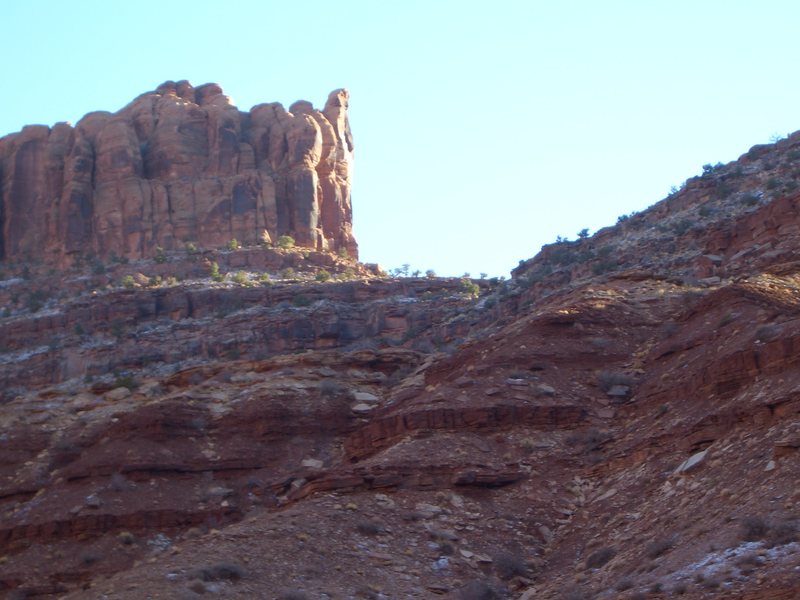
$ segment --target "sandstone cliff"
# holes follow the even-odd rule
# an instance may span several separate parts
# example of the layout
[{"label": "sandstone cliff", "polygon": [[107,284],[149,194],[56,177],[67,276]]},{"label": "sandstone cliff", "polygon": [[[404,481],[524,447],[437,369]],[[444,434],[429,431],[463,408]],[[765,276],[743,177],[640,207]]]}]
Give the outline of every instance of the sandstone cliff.
[{"label": "sandstone cliff", "polygon": [[353,145],[347,114],[349,93],[342,89],[331,92],[321,112],[303,100],[293,104],[288,112],[278,103],[259,104],[247,112],[239,111],[216,83],[194,87],[186,81],[168,82],[140,96],[117,113],[97,112],[88,114],[74,127],[62,122],[53,127],[31,126],[0,139],[0,260],[41,260],[47,263],[68,263],[85,256],[139,258],[154,256],[157,246],[170,251],[190,242],[202,247],[218,247],[233,239],[256,242],[265,229],[273,240],[284,233],[292,236],[300,246],[321,250],[344,251],[356,258],[358,249],[352,234],[350,187]]}]

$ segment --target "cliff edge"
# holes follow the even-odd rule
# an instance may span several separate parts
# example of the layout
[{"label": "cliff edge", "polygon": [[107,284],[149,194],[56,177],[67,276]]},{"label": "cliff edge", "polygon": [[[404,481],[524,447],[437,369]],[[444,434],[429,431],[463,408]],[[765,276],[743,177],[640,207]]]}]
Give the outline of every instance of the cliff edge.
[{"label": "cliff edge", "polygon": [[266,230],[272,240],[290,234],[301,247],[342,252],[357,258],[357,245],[352,233],[351,172],[354,147],[347,115],[349,96],[345,89],[332,91],[321,111],[305,101],[294,102],[287,111],[280,103],[259,104],[246,113],[237,109],[219,85],[211,83],[195,87],[186,81],[169,81],[140,96],[116,113],[94,112],[83,117],[75,127],[65,123],[29,126],[0,140],[0,260],[67,264],[88,256],[136,259],[152,257],[159,247],[168,250],[182,248],[188,241],[202,247],[219,247],[233,238],[243,242],[258,241]]}]

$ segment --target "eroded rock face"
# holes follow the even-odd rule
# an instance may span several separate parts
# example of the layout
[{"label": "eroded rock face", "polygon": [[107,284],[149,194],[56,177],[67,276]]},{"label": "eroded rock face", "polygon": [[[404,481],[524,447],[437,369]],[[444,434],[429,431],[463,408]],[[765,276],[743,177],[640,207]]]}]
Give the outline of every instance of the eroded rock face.
[{"label": "eroded rock face", "polygon": [[343,251],[357,258],[357,245],[353,237],[350,192],[353,144],[347,116],[349,96],[345,89],[333,90],[321,111],[303,100],[293,104],[289,113],[278,103],[256,105],[250,112],[239,111],[216,83],[194,87],[186,81],[170,82],[140,96],[117,113],[97,112],[88,114],[74,127],[62,122],[53,127],[29,126],[0,140],[0,260],[43,260],[49,263],[67,263],[79,256],[116,256],[134,259],[153,256],[157,248],[176,249],[190,241],[201,247],[220,247],[233,238],[243,242],[257,242],[265,229],[273,240],[285,233],[294,237],[298,245],[320,250]]}]

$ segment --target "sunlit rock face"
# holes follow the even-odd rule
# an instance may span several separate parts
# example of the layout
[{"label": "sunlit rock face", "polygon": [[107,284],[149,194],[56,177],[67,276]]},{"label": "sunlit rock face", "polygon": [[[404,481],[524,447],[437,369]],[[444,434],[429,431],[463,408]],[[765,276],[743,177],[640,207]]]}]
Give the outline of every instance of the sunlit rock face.
[{"label": "sunlit rock face", "polygon": [[273,241],[282,235],[291,235],[298,245],[319,250],[344,251],[357,258],[357,245],[352,233],[351,182],[353,143],[347,116],[349,97],[347,90],[333,90],[321,111],[300,100],[287,111],[279,103],[259,104],[246,113],[237,109],[216,83],[193,87],[188,81],[168,82],[141,96],[116,113],[89,112],[75,127],[62,122],[53,127],[31,126],[0,139],[0,260],[39,260],[49,263],[68,263],[85,256],[139,258],[153,257],[157,248],[178,249],[189,241],[201,247],[218,247],[235,238],[241,242],[257,242],[266,230]]}]

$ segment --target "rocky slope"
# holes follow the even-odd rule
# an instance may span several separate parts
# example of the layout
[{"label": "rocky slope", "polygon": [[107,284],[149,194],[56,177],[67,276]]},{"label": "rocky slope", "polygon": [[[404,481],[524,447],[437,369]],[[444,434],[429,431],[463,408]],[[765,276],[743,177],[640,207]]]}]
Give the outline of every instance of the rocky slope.
[{"label": "rocky slope", "polygon": [[[169,252],[161,260],[78,265],[68,272],[48,272],[46,267],[8,266],[0,292],[10,309],[0,321],[4,401],[0,409],[0,589],[18,597],[105,598],[458,599],[693,599],[790,600],[800,596],[800,460],[800,353],[800,273],[798,224],[800,135],[753,150],[734,163],[712,167],[664,201],[587,239],[553,245],[519,266],[508,283],[440,279],[382,278],[377,270],[328,253],[249,246],[235,251]],[[66,294],[46,293],[54,276]],[[221,277],[212,278],[211,262],[220,265]]]},{"label": "rocky slope", "polygon": [[248,112],[239,111],[216,83],[194,87],[186,81],[169,82],[139,97],[117,113],[97,112],[88,114],[75,125],[31,126],[0,139],[0,260],[70,264],[85,256],[134,258],[153,257],[158,247],[172,251],[188,243],[207,248],[223,247],[228,241],[257,242],[265,230],[274,242],[281,235],[291,235],[299,245],[317,250],[344,251],[357,258],[357,246],[353,237],[350,186],[353,145],[347,114],[349,98],[346,90],[333,90],[322,110],[315,110],[309,101],[297,101],[287,111],[278,103],[256,105]]}]

